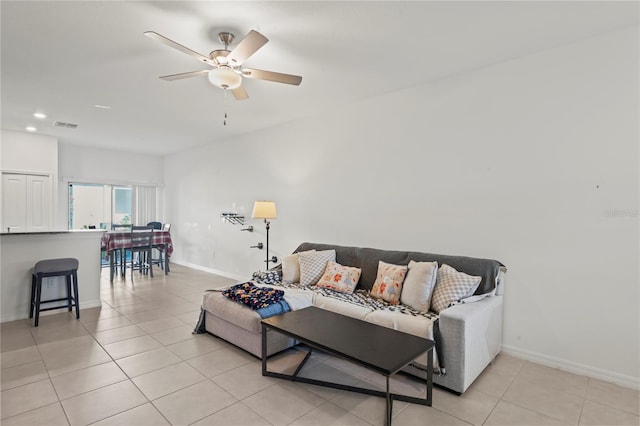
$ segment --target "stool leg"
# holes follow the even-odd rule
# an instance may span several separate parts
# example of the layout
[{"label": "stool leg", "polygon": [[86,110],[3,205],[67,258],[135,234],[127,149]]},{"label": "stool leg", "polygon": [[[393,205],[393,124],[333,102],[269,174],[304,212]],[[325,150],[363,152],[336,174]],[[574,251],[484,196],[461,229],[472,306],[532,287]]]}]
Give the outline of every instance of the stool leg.
[{"label": "stool leg", "polygon": [[39,322],[40,308],[41,295],[42,279],[42,275],[38,274],[37,276],[36,283],[36,290],[35,311],[35,315],[34,326],[37,327]]},{"label": "stool leg", "polygon": [[36,277],[33,273],[32,276],[31,290],[30,305],[30,309],[29,318],[33,318],[35,305],[36,289]]},{"label": "stool leg", "polygon": [[66,280],[67,298],[67,302],[68,312],[72,312],[72,290],[71,275],[66,275],[65,280]]},{"label": "stool leg", "polygon": [[78,286],[77,272],[73,270],[73,284],[74,296],[76,312],[76,319],[79,319],[80,317],[79,305]]}]

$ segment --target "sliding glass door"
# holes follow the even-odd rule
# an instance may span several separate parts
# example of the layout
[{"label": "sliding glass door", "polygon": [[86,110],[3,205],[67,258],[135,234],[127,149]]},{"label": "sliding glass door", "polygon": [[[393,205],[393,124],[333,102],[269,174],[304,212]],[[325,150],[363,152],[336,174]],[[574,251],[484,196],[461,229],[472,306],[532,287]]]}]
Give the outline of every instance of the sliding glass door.
[{"label": "sliding glass door", "polygon": [[69,183],[69,229],[88,229],[92,228],[103,229],[110,229],[112,224],[131,224],[132,188],[128,186],[119,186],[104,184]]}]

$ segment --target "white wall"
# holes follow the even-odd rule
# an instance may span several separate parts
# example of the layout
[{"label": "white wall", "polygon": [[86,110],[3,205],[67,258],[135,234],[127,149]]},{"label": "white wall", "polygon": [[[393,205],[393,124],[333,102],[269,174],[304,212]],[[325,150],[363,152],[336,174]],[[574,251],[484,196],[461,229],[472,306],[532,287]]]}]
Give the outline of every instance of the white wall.
[{"label": "white wall", "polygon": [[[164,179],[164,165],[162,156],[151,154],[143,154],[74,145],[60,142],[59,147],[60,207],[58,216],[60,220],[59,226],[66,229],[68,217],[68,193],[67,186],[69,182],[94,183],[101,183],[119,185],[141,185],[162,186]],[[158,203],[163,202],[161,197]]]},{"label": "white wall", "polygon": [[57,176],[58,168],[58,140],[53,137],[38,134],[12,131],[3,129],[0,134],[1,159],[0,168],[4,171],[8,171],[30,173],[48,173]]},{"label": "white wall", "polygon": [[257,232],[239,232],[240,227],[222,223],[219,213],[232,210],[249,216],[254,199],[276,200],[279,213],[271,228],[273,255],[288,255],[301,241],[308,241],[487,257],[502,261],[509,269],[505,300],[504,349],[539,362],[637,387],[639,383],[640,335],[638,217],[639,196],[638,97],[638,28],[634,27],[543,52],[464,75],[363,101],[326,114],[165,158],[166,220],[173,222],[174,260],[245,278],[263,265],[264,253],[248,246],[264,240],[264,225],[250,220]]}]

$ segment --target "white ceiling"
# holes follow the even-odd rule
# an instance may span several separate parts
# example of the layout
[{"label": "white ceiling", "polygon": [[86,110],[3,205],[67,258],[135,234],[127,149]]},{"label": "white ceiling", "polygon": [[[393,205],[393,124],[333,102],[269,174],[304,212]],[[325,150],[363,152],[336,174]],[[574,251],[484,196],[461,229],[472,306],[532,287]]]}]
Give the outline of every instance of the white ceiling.
[{"label": "white ceiling", "polygon": [[[345,104],[476,69],[638,23],[638,2],[523,2],[447,1],[329,2],[291,1],[281,2],[147,1],[1,1],[1,128],[23,131],[26,125],[35,125],[40,133],[57,137],[62,142],[131,151],[165,154],[259,130],[340,107]],[[252,28],[266,35],[271,41],[245,62],[244,66],[301,75],[304,79],[299,87],[263,81],[244,79],[250,98],[240,102],[209,84],[205,77],[167,82],[157,76],[208,68],[196,60],[144,36],[143,32],[151,29],[205,55],[220,47],[216,33],[230,29],[239,40]],[[53,121],[77,123],[78,129],[54,128]],[[46,120],[37,120],[31,115],[38,110],[49,114]],[[225,111],[229,116],[227,126],[222,126]],[[95,108],[95,104],[111,106],[109,110]]]}]

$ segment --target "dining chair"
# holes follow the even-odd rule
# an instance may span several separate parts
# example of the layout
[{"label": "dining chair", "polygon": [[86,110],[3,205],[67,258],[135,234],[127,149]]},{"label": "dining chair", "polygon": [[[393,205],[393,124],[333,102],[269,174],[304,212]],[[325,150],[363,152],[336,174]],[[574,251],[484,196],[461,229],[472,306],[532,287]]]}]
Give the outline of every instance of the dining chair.
[{"label": "dining chair", "polygon": [[[120,275],[124,277],[126,273],[126,262],[127,264],[126,255],[126,249],[115,249],[111,255],[115,256],[114,261],[114,266],[116,269],[116,271],[120,270]],[[130,231],[132,226],[131,224],[111,224],[111,231]]]},{"label": "dining chair", "polygon": [[[164,259],[163,261],[164,245],[154,245],[154,250],[158,253],[157,257],[152,257],[151,261],[152,263],[161,267],[161,269],[164,269]],[[155,230],[163,230],[163,224],[157,221],[154,221],[147,223],[147,226],[151,227]]]},{"label": "dining chair", "polygon": [[131,278],[133,282],[134,269],[138,269],[140,273],[146,274],[148,272],[152,278],[153,276],[152,260],[153,238],[153,232],[154,228],[150,226],[131,226],[131,241],[129,250],[131,254]]}]

